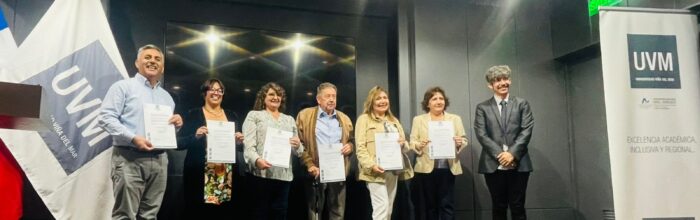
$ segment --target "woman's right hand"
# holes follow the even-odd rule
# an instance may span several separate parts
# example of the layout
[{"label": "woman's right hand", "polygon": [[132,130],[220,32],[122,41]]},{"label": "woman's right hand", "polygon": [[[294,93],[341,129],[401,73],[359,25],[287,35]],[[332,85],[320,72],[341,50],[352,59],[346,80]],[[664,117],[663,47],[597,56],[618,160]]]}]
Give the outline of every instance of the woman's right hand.
[{"label": "woman's right hand", "polygon": [[423,151],[425,148],[430,142],[429,140],[422,140],[424,141],[420,141],[420,142],[417,147],[418,147],[417,150],[419,151]]},{"label": "woman's right hand", "polygon": [[382,174],[386,171],[377,165],[373,165],[375,166],[372,166],[372,171],[375,173]]},{"label": "woman's right hand", "polygon": [[273,166],[270,164],[265,160],[261,158],[258,158],[255,162],[258,169],[263,170],[267,169],[271,167]]},{"label": "woman's right hand", "polygon": [[207,127],[205,126],[203,126],[201,127],[196,130],[195,137],[197,139],[199,139],[205,136],[208,132]]}]

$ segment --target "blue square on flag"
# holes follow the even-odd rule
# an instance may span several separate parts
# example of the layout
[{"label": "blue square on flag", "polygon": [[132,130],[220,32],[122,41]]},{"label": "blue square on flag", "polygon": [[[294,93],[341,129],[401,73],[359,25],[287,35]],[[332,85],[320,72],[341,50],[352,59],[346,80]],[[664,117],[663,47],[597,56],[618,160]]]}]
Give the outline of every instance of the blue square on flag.
[{"label": "blue square on flag", "polygon": [[8,27],[8,25],[4,17],[4,14],[1,9],[0,12],[0,30],[2,30]]},{"label": "blue square on flag", "polygon": [[90,44],[63,58],[54,65],[24,81],[24,84],[37,84],[42,86],[42,105],[41,120],[52,130],[39,133],[68,176],[69,175],[110,147],[112,142],[109,134],[98,126],[98,119],[101,103],[109,87],[117,81],[123,79],[116,66],[106,52],[104,48],[97,40]]}]

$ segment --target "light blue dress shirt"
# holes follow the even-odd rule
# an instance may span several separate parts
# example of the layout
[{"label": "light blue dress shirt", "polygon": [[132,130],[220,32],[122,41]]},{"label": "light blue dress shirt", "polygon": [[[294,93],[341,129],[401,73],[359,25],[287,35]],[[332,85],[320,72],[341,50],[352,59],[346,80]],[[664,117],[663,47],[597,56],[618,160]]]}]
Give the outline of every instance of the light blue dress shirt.
[{"label": "light blue dress shirt", "polygon": [[316,137],[316,144],[330,144],[341,143],[342,133],[342,129],[338,120],[336,112],[334,109],[333,114],[329,115],[319,107],[317,118],[315,131]]},{"label": "light blue dress shirt", "polygon": [[99,117],[99,126],[106,130],[112,137],[114,146],[127,146],[136,147],[132,144],[132,140],[136,135],[145,136],[144,108],[144,104],[149,104],[166,105],[170,107],[174,110],[175,104],[172,98],[168,92],[162,88],[161,80],[153,88],[145,77],[138,73],[132,78],[121,80],[113,84],[109,89],[103,101]]}]

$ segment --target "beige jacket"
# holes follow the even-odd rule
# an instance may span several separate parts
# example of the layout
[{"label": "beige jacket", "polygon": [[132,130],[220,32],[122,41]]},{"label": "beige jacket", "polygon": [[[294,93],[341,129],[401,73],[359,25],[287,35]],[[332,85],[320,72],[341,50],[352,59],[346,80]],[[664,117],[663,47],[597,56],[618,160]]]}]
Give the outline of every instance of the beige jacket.
[{"label": "beige jacket", "polygon": [[[415,168],[415,172],[422,173],[431,173],[434,168],[434,160],[430,159],[429,154],[429,147],[425,147],[421,150],[418,150],[421,142],[429,139],[428,128],[428,123],[430,120],[430,115],[427,113],[414,117],[412,124],[412,128],[410,138],[411,149],[412,149],[416,152],[417,156]],[[466,137],[462,121],[460,116],[445,112],[444,120],[452,122],[454,126],[455,136],[463,137],[463,143],[456,151],[457,154],[468,145],[468,141]],[[455,159],[448,159],[449,168],[453,175],[458,175],[462,173],[462,169],[458,155]]]},{"label": "beige jacket", "polygon": [[[381,119],[375,118],[367,114],[362,114],[357,120],[355,128],[356,155],[359,162],[359,170],[358,179],[368,182],[377,182],[381,183],[385,182],[384,175],[372,171],[372,167],[377,164],[376,161],[375,138],[375,133],[381,133],[385,132],[384,123]],[[399,175],[399,179],[404,180],[412,178],[414,174],[409,160],[405,153],[410,150],[410,145],[406,144],[402,147],[404,159],[404,168]],[[391,124],[396,127],[401,138],[406,136],[399,121],[390,121]],[[385,171],[388,172],[396,172],[394,171]]]},{"label": "beige jacket", "polygon": [[[315,106],[304,109],[298,113],[296,121],[300,139],[305,147],[305,150],[302,154],[302,161],[307,168],[314,166],[319,167],[319,163],[316,139],[316,124],[318,115],[319,107]],[[353,135],[352,137],[353,126],[352,122],[347,115],[335,109],[336,115],[342,130],[341,141],[343,144],[352,143]],[[345,170],[346,174],[349,173],[350,162],[347,156],[345,158]]]}]

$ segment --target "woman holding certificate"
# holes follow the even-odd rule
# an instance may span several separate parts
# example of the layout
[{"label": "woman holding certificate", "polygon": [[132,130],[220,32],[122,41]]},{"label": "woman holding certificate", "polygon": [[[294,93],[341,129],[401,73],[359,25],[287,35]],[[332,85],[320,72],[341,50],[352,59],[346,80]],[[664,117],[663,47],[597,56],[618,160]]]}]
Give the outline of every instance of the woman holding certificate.
[{"label": "woman holding certificate", "polygon": [[277,84],[271,82],[264,85],[257,94],[253,110],[249,112],[243,124],[243,131],[245,138],[245,159],[251,168],[252,176],[250,182],[255,189],[253,201],[255,208],[252,219],[286,219],[288,203],[288,196],[293,176],[291,160],[291,155],[300,156],[304,149],[297,135],[297,128],[294,118],[283,113],[285,106],[285,90]]},{"label": "woman holding certificate", "polygon": [[416,219],[420,220],[424,219],[449,220],[454,219],[454,192],[455,176],[462,173],[460,162],[457,154],[467,146],[467,140],[460,116],[445,112],[449,104],[449,100],[445,95],[444,90],[439,87],[433,87],[426,91],[421,105],[426,114],[419,115],[413,118],[410,140],[412,148],[417,154],[415,169],[416,174],[412,185],[413,191],[412,195],[415,208]]},{"label": "woman holding certificate", "polygon": [[202,107],[191,109],[184,117],[185,123],[178,136],[178,145],[180,150],[187,149],[187,153],[184,162],[183,176],[185,203],[186,207],[185,212],[187,219],[203,219],[209,217],[225,216],[224,213],[234,213],[238,205],[233,205],[232,196],[241,195],[240,177],[242,177],[247,169],[246,165],[243,161],[243,152],[242,145],[235,143],[242,143],[243,137],[242,132],[236,132],[236,115],[232,111],[224,110],[221,106],[225,89],[223,83],[217,79],[209,79],[204,82],[200,88],[204,103]]},{"label": "woman holding certificate", "polygon": [[355,137],[357,158],[359,162],[359,179],[365,181],[370,194],[373,211],[371,216],[376,220],[390,220],[399,177],[403,179],[410,179],[414,174],[410,163],[404,153],[409,150],[409,144],[405,141],[403,128],[397,118],[391,113],[388,93],[382,87],[376,86],[370,90],[364,104],[364,113],[357,119]]}]

